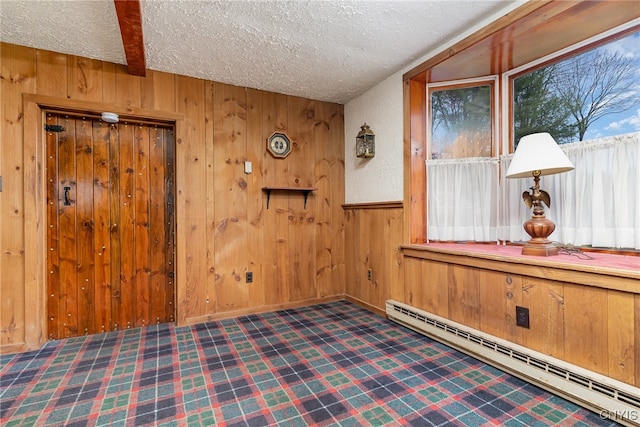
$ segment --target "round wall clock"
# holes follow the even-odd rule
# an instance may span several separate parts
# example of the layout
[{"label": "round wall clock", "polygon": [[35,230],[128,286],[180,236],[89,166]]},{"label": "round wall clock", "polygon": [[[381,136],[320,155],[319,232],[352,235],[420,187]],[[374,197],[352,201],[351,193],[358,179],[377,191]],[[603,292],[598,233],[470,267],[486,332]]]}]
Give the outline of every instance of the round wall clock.
[{"label": "round wall clock", "polygon": [[284,158],[290,153],[291,149],[291,143],[289,137],[285,133],[279,132],[274,132],[267,140],[267,149],[274,157],[279,158]]}]

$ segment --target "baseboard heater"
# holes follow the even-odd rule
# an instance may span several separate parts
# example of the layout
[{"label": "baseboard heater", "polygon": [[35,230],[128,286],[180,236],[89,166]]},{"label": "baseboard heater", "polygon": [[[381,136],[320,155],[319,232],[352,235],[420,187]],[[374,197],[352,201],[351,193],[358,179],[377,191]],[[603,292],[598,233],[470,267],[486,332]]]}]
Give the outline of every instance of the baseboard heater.
[{"label": "baseboard heater", "polygon": [[587,408],[606,418],[628,426],[640,426],[640,389],[619,381],[510,342],[394,300],[386,300],[386,313],[389,319],[450,346],[520,378]]}]

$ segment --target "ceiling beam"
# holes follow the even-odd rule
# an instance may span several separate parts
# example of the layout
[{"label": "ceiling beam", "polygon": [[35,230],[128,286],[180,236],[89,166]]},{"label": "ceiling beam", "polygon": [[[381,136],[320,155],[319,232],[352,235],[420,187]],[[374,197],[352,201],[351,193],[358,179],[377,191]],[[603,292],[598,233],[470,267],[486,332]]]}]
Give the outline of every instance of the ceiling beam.
[{"label": "ceiling beam", "polygon": [[117,15],[129,74],[145,77],[146,73],[146,67],[141,10],[141,5],[139,0],[114,0]]}]

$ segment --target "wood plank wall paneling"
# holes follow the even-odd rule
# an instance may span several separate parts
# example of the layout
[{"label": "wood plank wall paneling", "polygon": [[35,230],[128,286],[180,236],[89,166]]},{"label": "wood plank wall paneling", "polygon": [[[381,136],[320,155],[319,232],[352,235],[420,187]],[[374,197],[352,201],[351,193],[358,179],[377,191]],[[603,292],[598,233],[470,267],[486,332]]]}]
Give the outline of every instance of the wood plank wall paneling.
[{"label": "wood plank wall paneling", "polygon": [[528,308],[533,314],[530,318],[530,330],[522,332],[524,345],[563,360],[565,354],[564,349],[564,290],[561,282],[551,281],[537,278],[525,277],[522,280],[522,306]]},{"label": "wood plank wall paneling", "polygon": [[[345,166],[344,153],[344,111],[342,106],[335,104],[323,104],[325,109],[328,110],[326,115],[329,128],[328,133],[330,148],[330,194],[329,199],[331,215],[331,236],[329,246],[331,250],[331,289],[330,294],[338,294],[345,291],[346,277],[346,271],[345,256],[346,252],[345,241],[345,216],[342,204],[345,199],[345,193],[344,170]],[[318,191],[317,197],[322,197]]]},{"label": "wood plank wall paneling", "polygon": [[[590,283],[567,283],[571,278],[566,274],[559,280],[531,276],[482,267],[482,261],[467,260],[468,265],[461,261],[427,260],[405,256],[398,268],[402,273],[403,280],[396,281],[380,266],[380,260],[393,258],[392,248],[400,241],[402,208],[360,207],[345,206],[345,239],[347,271],[346,294],[352,299],[371,309],[382,312],[385,300],[393,294],[394,298],[413,306],[472,327],[487,333],[636,386],[640,386],[640,333],[640,295],[616,290],[599,288]],[[515,306],[530,308],[530,328],[526,329],[515,325]],[[371,267],[374,272],[374,282],[367,281],[367,270]],[[395,225],[399,226],[396,232],[387,234]]]},{"label": "wood plank wall paneling", "polygon": [[442,283],[448,283],[448,265],[444,263],[439,263],[435,262],[429,263],[422,262],[418,260],[407,258],[404,262],[404,268],[406,277],[419,279],[422,286],[405,286],[405,301],[412,306],[421,307],[425,310],[440,316],[448,318],[448,287],[442,287]]},{"label": "wood plank wall paneling", "polygon": [[[22,94],[28,93],[134,109],[138,107],[184,115],[176,129],[177,265],[177,321],[182,324],[240,312],[259,311],[302,301],[345,295],[374,310],[383,311],[386,298],[398,299],[441,316],[457,320],[503,338],[640,387],[640,295],[569,284],[560,280],[453,266],[447,262],[405,258],[400,248],[403,232],[407,237],[407,210],[399,206],[344,206],[344,127],[343,106],[151,71],[144,78],[128,76],[120,65],[0,43],[0,88],[2,92],[0,111],[1,150],[0,167],[4,187],[0,205],[0,351],[16,351],[41,345],[46,328],[44,296],[37,286],[25,286],[44,280],[37,266],[44,263],[44,250],[26,234],[42,232],[36,213],[25,211],[25,203],[43,202],[40,168],[44,166],[36,143],[39,123],[24,123]],[[274,159],[265,149],[267,138],[274,131],[286,131],[294,142],[294,151],[285,159]],[[268,211],[263,186],[316,186],[305,208],[300,193],[273,192]],[[514,327],[516,304],[530,308],[531,329]],[[252,161],[253,174],[243,174],[245,160]],[[254,284],[244,284],[245,272],[253,271]],[[370,282],[366,276],[370,267],[374,276]]]},{"label": "wood plank wall paneling", "polygon": [[214,240],[216,245],[215,258],[217,309],[223,311],[246,308],[248,304],[248,292],[249,288],[245,282],[245,274],[247,270],[248,235],[247,206],[247,184],[245,178],[243,162],[246,156],[247,144],[246,127],[247,129],[246,92],[244,88],[215,84],[213,94],[214,122],[213,128],[214,154],[214,200],[219,201],[215,203],[214,216],[216,218]]},{"label": "wood plank wall paneling", "polygon": [[24,196],[25,184],[23,178],[24,156],[22,140],[23,130],[23,116],[22,93],[35,91],[36,84],[36,56],[34,50],[25,50],[14,46],[4,45],[0,48],[2,104],[0,114],[2,149],[0,172],[3,178],[3,191],[1,199],[0,213],[2,232],[0,263],[0,306],[1,310],[0,345],[14,345],[24,341],[25,294],[24,287],[14,285],[25,282],[24,256]]},{"label": "wood plank wall paneling", "polygon": [[[402,285],[404,282],[404,269],[402,267],[403,256],[400,245],[393,243],[390,256],[386,258],[388,275],[390,275],[389,284],[390,282],[389,295],[390,298],[396,298],[397,295],[401,295],[402,289]],[[389,218],[387,218],[384,224],[385,236],[384,242],[402,242],[404,220],[404,209],[401,207],[393,210]]]},{"label": "wood plank wall paneling", "polygon": [[634,360],[634,352],[628,349],[633,349],[636,344],[634,340],[634,331],[636,336],[640,330],[634,327],[634,310],[635,298],[631,295],[616,291],[607,291],[607,318],[605,319],[607,324],[607,338],[606,347],[608,350],[608,375],[612,377],[631,384],[633,381],[640,382],[640,377],[637,377],[635,371],[635,364],[640,364],[640,361]]},{"label": "wood plank wall paneling", "polygon": [[[515,313],[515,304],[512,311],[510,305],[514,298],[513,290],[513,278],[498,272],[490,271],[486,271],[481,273],[479,285],[479,307],[480,323],[484,326],[487,333],[497,336],[503,336],[507,333],[507,329],[511,322],[509,322],[509,316],[512,312]],[[500,303],[497,311],[495,306],[496,302]]]},{"label": "wood plank wall paneling", "polygon": [[[262,306],[266,304],[266,293],[269,289],[266,285],[266,278],[263,271],[266,258],[264,252],[265,245],[263,200],[264,194],[260,188],[263,181],[263,156],[265,152],[265,145],[258,143],[247,143],[246,161],[251,161],[252,173],[243,175],[247,185],[247,231],[249,239],[253,238],[247,252],[247,270],[253,273],[253,279],[248,296],[248,307]],[[262,119],[263,115],[262,92],[254,89],[248,89],[247,94],[247,141],[267,141],[263,130]]]},{"label": "wood plank wall paneling", "polygon": [[325,105],[318,105],[315,113],[316,115],[313,125],[313,142],[312,146],[315,151],[315,156],[314,174],[316,179],[312,186],[318,188],[317,194],[322,195],[321,197],[316,197],[316,211],[315,226],[317,230],[316,239],[316,262],[315,273],[319,296],[332,295],[333,288],[331,271],[331,240],[332,236],[331,229],[331,185],[331,139],[329,117],[331,110]]},{"label": "wood plank wall paneling", "polygon": [[[406,257],[403,266],[405,277],[404,302],[416,307],[501,338],[635,386],[640,386],[640,319],[640,294],[539,277],[508,273],[476,266],[470,266],[458,261],[446,261]],[[529,308],[531,328],[527,329],[515,325],[515,305]]]},{"label": "wood plank wall paneling", "polygon": [[421,261],[408,258],[404,264],[405,276],[413,279],[424,285],[422,286],[404,286],[404,298],[400,300],[412,306],[427,309],[426,307],[431,307],[432,310],[436,308],[423,299],[423,291],[427,290],[428,286],[431,282],[430,280],[425,280],[425,276],[423,275],[422,266],[427,264]]},{"label": "wood plank wall paneling", "polygon": [[[364,206],[350,205],[345,207],[346,219],[345,229],[346,291],[347,295],[366,306],[377,311],[384,311],[386,300],[397,295],[402,300],[402,283],[398,281],[401,276],[400,271],[402,267],[398,257],[402,240],[402,220],[403,210],[401,206]],[[421,298],[422,289],[414,289],[413,299]],[[371,268],[372,278],[367,277]]]},{"label": "wood plank wall paneling", "polygon": [[[273,291],[265,296],[265,302],[269,305],[284,303],[288,299],[290,282],[289,273],[289,229],[288,194],[283,192],[275,192],[271,194],[269,208],[263,204],[265,266],[264,273],[264,280],[267,287]],[[275,131],[288,132],[288,97],[278,94],[266,94],[262,100],[262,140],[266,145],[266,139]],[[263,169],[264,182],[266,186],[289,185],[289,166],[292,155],[283,159],[277,159],[263,150]],[[263,195],[263,200],[267,196]]]},{"label": "wood plank wall paneling", "polygon": [[564,348],[565,356],[569,356],[580,366],[588,366],[594,371],[607,374],[608,369],[607,320],[608,316],[607,301],[607,291],[603,289],[593,289],[588,292],[584,291],[583,287],[571,284],[563,284],[564,316]]},{"label": "wood plank wall paneling", "polygon": [[455,265],[449,266],[448,285],[448,306],[449,318],[460,323],[470,326],[476,329],[480,329],[480,292],[479,285],[480,281],[476,269]]},{"label": "wood plank wall paneling", "polygon": [[68,56],[63,54],[48,51],[36,50],[37,66],[36,72],[38,93],[44,95],[53,96],[61,98],[67,97],[67,85],[59,82],[66,82],[68,78]]},{"label": "wood plank wall paneling", "polygon": [[[44,207],[24,213],[25,202],[34,207],[45,202],[42,170],[46,165],[39,127],[41,112],[35,101],[23,101],[23,94],[51,97],[81,110],[101,113],[90,108],[98,106],[132,114],[139,109],[155,112],[146,117],[177,117],[175,138],[176,196],[176,319],[179,325],[237,313],[255,312],[311,301],[340,297],[345,294],[344,201],[344,115],[342,105],[310,100],[149,70],[146,77],[129,76],[122,65],[1,43],[1,81],[0,130],[2,134],[0,173],[3,177],[3,192],[0,201],[0,307],[0,352],[16,351],[38,347],[46,337],[46,301],[44,290],[46,259],[41,221],[46,211]],[[295,143],[292,153],[285,159],[276,159],[266,152],[266,138],[275,131],[286,131]],[[305,210],[301,193],[273,192],[268,211],[263,186],[314,186],[319,189],[310,195]],[[253,174],[244,174],[244,161],[252,161]],[[252,271],[255,283],[245,284],[245,272]],[[27,107],[30,123],[23,123]]]},{"label": "wood plank wall paneling", "polygon": [[[291,277],[289,288],[288,300],[293,301],[306,300],[316,294],[315,271],[315,219],[317,203],[317,196],[315,191],[309,195],[306,207],[304,207],[304,199],[301,194],[289,194],[289,213],[289,256]],[[301,155],[295,159],[289,154],[289,187],[311,187],[315,182],[315,178],[306,172],[314,169],[315,161],[313,142],[313,136],[315,117],[315,101],[294,97],[289,97],[288,106],[289,129],[288,134],[292,143],[292,150]],[[313,283],[311,288],[306,283]]]}]

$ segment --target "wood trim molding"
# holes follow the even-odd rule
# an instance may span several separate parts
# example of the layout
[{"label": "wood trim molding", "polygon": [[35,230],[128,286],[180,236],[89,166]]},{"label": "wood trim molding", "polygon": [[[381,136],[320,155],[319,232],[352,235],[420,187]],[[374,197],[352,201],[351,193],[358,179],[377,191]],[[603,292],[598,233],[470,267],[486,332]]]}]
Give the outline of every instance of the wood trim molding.
[{"label": "wood trim molding", "polygon": [[535,259],[499,255],[495,254],[450,249],[417,245],[402,245],[401,250],[404,257],[430,260],[508,273],[553,280],[632,293],[640,295],[640,289],[638,285],[640,278],[640,271],[626,270],[556,262],[545,258]]},{"label": "wood trim molding", "polygon": [[405,211],[405,224],[408,228],[405,232],[405,240],[412,244],[425,242],[427,230],[427,178],[426,174],[427,144],[426,136],[427,132],[426,123],[427,96],[426,85],[411,79],[405,86],[405,99],[404,112],[405,116],[404,135],[404,160],[405,198],[408,202],[408,207]]},{"label": "wood trim molding", "polygon": [[94,115],[102,111],[111,111],[133,119],[147,119],[174,125],[178,135],[184,119],[184,115],[170,112],[133,108],[116,107],[112,105],[30,94],[23,94],[24,127],[24,146],[23,150],[24,168],[24,205],[25,219],[24,224],[25,246],[25,313],[38,313],[28,317],[25,326],[24,344],[15,344],[26,351],[38,348],[46,341],[47,330],[46,311],[46,207],[46,189],[45,157],[46,145],[43,137],[44,113],[47,109],[77,113],[85,113]]},{"label": "wood trim molding", "polygon": [[4,354],[8,354],[21,353],[30,350],[32,350],[39,347],[28,347],[23,343],[19,343],[15,344],[12,344],[0,345],[0,355]]},{"label": "wood trim molding", "polygon": [[23,94],[23,100],[25,104],[29,103],[33,103],[41,108],[48,109],[53,109],[59,111],[67,111],[76,113],[97,114],[106,111],[113,112],[119,115],[123,119],[146,119],[171,124],[178,121],[184,120],[184,114],[177,113],[168,111],[152,110],[134,107],[123,107],[105,103],[100,103],[47,96],[31,94]]},{"label": "wood trim molding", "polygon": [[[485,39],[505,29],[510,25],[552,2],[554,0],[541,0],[528,2],[467,37],[410,70],[403,75],[403,80],[419,79],[421,81],[426,83],[425,74],[429,69],[441,63],[447,59]],[[559,2],[564,3],[566,7],[570,7],[576,3],[575,1]]]},{"label": "wood trim molding", "polygon": [[115,7],[118,20],[127,63],[128,72],[132,75],[144,77],[146,74],[146,66],[141,9],[140,0],[114,0]]},{"label": "wood trim molding", "polygon": [[348,209],[350,210],[363,209],[396,209],[403,208],[403,201],[390,201],[388,202],[371,202],[365,203],[343,204],[342,208],[346,210]]},{"label": "wood trim molding", "polygon": [[42,131],[44,124],[43,113],[36,103],[29,101],[23,96],[24,128],[23,146],[24,206],[24,224],[25,246],[24,251],[25,273],[25,296],[24,307],[25,313],[39,313],[29,317],[25,317],[24,350],[30,350],[38,348],[46,341],[46,262],[47,258],[46,249],[46,201],[45,144]]},{"label": "wood trim molding", "polygon": [[337,295],[318,298],[308,299],[294,302],[270,305],[258,307],[219,312],[202,316],[188,317],[185,320],[180,326],[184,326],[206,322],[222,320],[236,317],[282,310],[299,308],[317,304],[329,303],[346,299],[346,295]]},{"label": "wood trim molding", "polygon": [[385,318],[387,317],[386,312],[384,308],[379,308],[357,298],[345,294],[345,300],[349,302],[353,303],[373,313]]},{"label": "wood trim molding", "polygon": [[[511,11],[449,47],[429,58],[403,75],[403,81],[415,80],[421,83],[449,81],[501,74],[617,27],[631,22],[640,16],[640,9],[635,2],[596,0],[585,1],[567,0],[543,0],[528,2]],[[593,25],[581,25],[586,21]]]}]

